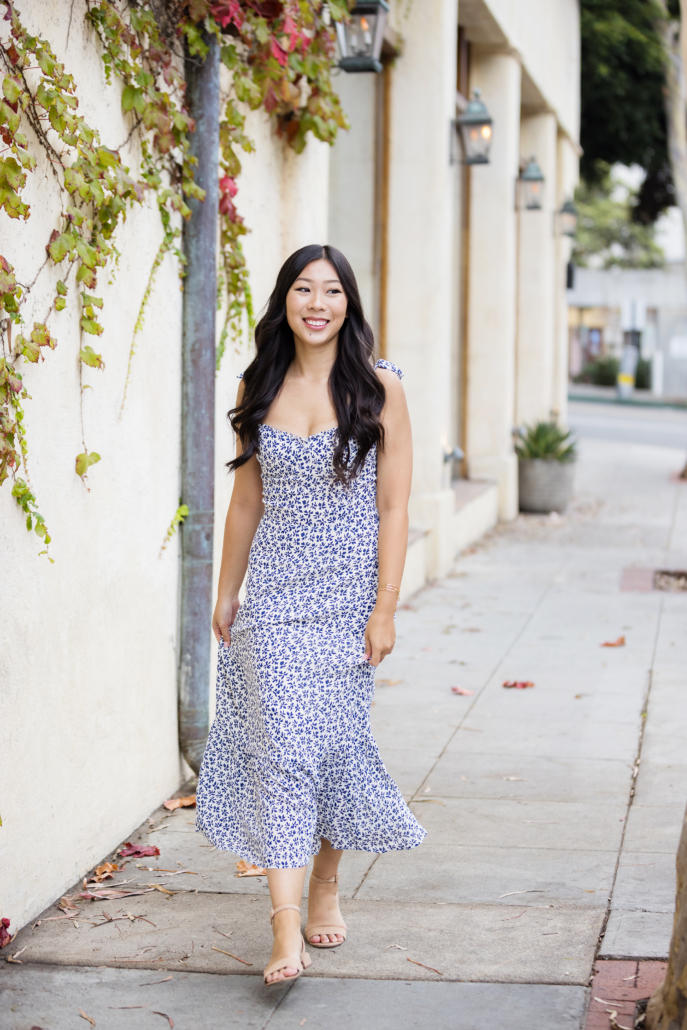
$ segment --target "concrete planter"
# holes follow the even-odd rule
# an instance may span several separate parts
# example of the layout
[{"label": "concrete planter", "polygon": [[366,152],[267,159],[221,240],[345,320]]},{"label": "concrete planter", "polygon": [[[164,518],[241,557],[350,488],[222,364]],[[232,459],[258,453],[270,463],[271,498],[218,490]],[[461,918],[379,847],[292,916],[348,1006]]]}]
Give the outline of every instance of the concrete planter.
[{"label": "concrete planter", "polygon": [[519,506],[521,511],[538,512],[564,511],[572,498],[575,462],[563,462],[553,459],[525,459],[519,458]]}]

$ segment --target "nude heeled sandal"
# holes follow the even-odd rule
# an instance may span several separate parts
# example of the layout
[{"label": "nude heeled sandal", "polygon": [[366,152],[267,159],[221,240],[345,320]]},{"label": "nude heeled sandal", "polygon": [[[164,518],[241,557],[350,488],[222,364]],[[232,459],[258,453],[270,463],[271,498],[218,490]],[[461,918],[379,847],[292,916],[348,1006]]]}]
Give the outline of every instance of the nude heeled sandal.
[{"label": "nude heeled sandal", "polygon": [[[282,959],[275,960],[266,967],[263,974],[265,986],[273,986],[296,980],[311,966],[312,961],[306,950],[305,941],[301,936],[301,947],[299,955],[290,955]],[[271,981],[267,981],[267,976],[287,967],[296,968],[296,975],[286,976]],[[284,910],[291,909],[300,912],[300,907],[293,904],[284,904],[270,911],[270,922],[272,923],[275,915]]]},{"label": "nude heeled sandal", "polygon": [[[305,930],[305,938],[309,946],[316,948],[333,948],[341,946],[346,939],[346,932],[347,928],[345,924],[313,924],[307,923]],[[312,941],[311,937],[315,935],[338,935],[343,936],[343,940],[332,943],[317,943]],[[338,891],[339,873],[329,879],[321,879],[311,872],[311,879],[320,884],[335,884],[334,893],[338,896]]]}]

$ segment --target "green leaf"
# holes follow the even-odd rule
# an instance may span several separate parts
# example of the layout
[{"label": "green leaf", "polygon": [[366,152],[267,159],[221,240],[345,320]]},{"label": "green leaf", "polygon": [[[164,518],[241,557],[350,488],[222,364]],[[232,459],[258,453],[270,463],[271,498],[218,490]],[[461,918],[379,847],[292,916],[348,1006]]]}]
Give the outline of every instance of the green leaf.
[{"label": "green leaf", "polygon": [[10,104],[15,104],[21,95],[22,87],[18,81],[6,75],[3,81],[3,93],[5,97]]},{"label": "green leaf", "polygon": [[95,452],[89,454],[87,451],[76,456],[75,467],[76,474],[83,478],[86,474],[89,467],[101,460],[100,455]]},{"label": "green leaf", "polygon": [[82,238],[77,238],[75,245],[76,250],[83,263],[89,268],[94,268],[97,262],[97,251]]},{"label": "green leaf", "polygon": [[68,292],[68,288],[63,281],[59,280],[56,285],[57,293],[61,296],[66,296]]},{"label": "green leaf", "polygon": [[49,346],[51,350],[56,348],[57,342],[51,335],[45,324],[35,323],[31,335],[31,340],[39,346]]},{"label": "green leaf", "polygon": [[77,281],[82,283],[89,288],[94,288],[97,284],[97,277],[95,272],[86,265],[84,264],[79,267],[76,276]]},{"label": "green leaf", "polygon": [[20,335],[17,339],[17,347],[24,358],[28,361],[34,363],[38,362],[40,355],[40,348],[39,344],[32,340]]},{"label": "green leaf", "polygon": [[102,299],[88,294],[84,292],[81,293],[82,299],[84,305],[93,305],[101,309],[103,308],[103,301]]},{"label": "green leaf", "polygon": [[74,247],[75,243],[75,239],[73,235],[68,233],[63,233],[50,242],[48,249],[50,256],[55,263],[60,263],[70,252]]},{"label": "green leaf", "polygon": [[66,301],[64,297],[59,296],[55,298],[54,306],[57,311],[62,311],[66,306]]},{"label": "green leaf", "polygon": [[[81,327],[83,331],[93,335],[101,335],[103,331],[103,327],[93,318],[89,317],[86,315],[82,315],[81,320]],[[87,364],[92,363],[87,361]]]}]

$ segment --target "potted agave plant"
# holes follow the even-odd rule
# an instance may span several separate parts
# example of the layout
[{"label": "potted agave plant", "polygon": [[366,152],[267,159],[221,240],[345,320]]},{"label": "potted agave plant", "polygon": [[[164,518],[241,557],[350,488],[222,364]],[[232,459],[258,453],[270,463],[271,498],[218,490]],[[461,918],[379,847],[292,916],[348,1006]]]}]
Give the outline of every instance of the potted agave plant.
[{"label": "potted agave plant", "polygon": [[515,448],[519,461],[519,505],[522,512],[563,512],[571,500],[573,489],[574,467],[576,459],[576,444],[569,430],[563,429],[554,421],[537,423],[520,430]]}]

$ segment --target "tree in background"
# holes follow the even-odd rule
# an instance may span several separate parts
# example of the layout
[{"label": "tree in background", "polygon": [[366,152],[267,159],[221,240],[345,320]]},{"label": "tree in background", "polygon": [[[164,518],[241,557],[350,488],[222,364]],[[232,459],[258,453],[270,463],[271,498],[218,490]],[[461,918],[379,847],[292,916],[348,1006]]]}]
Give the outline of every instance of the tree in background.
[{"label": "tree in background", "polygon": [[572,259],[577,266],[584,267],[655,268],[664,265],[664,253],[656,242],[654,225],[633,220],[633,215],[637,201],[637,191],[629,188],[617,177],[606,163],[598,160],[594,168],[594,181],[583,181],[578,188],[575,199],[578,210],[578,224]]},{"label": "tree in background", "polygon": [[[650,225],[675,199],[669,160],[664,107],[665,55],[663,40],[657,23],[665,19],[658,0],[581,0],[581,145],[584,152],[581,162],[581,175],[588,185],[598,185],[605,179],[608,166],[617,163],[640,166],[646,173],[632,212],[633,221]],[[668,0],[668,11],[672,18],[679,16],[678,0]]]}]

